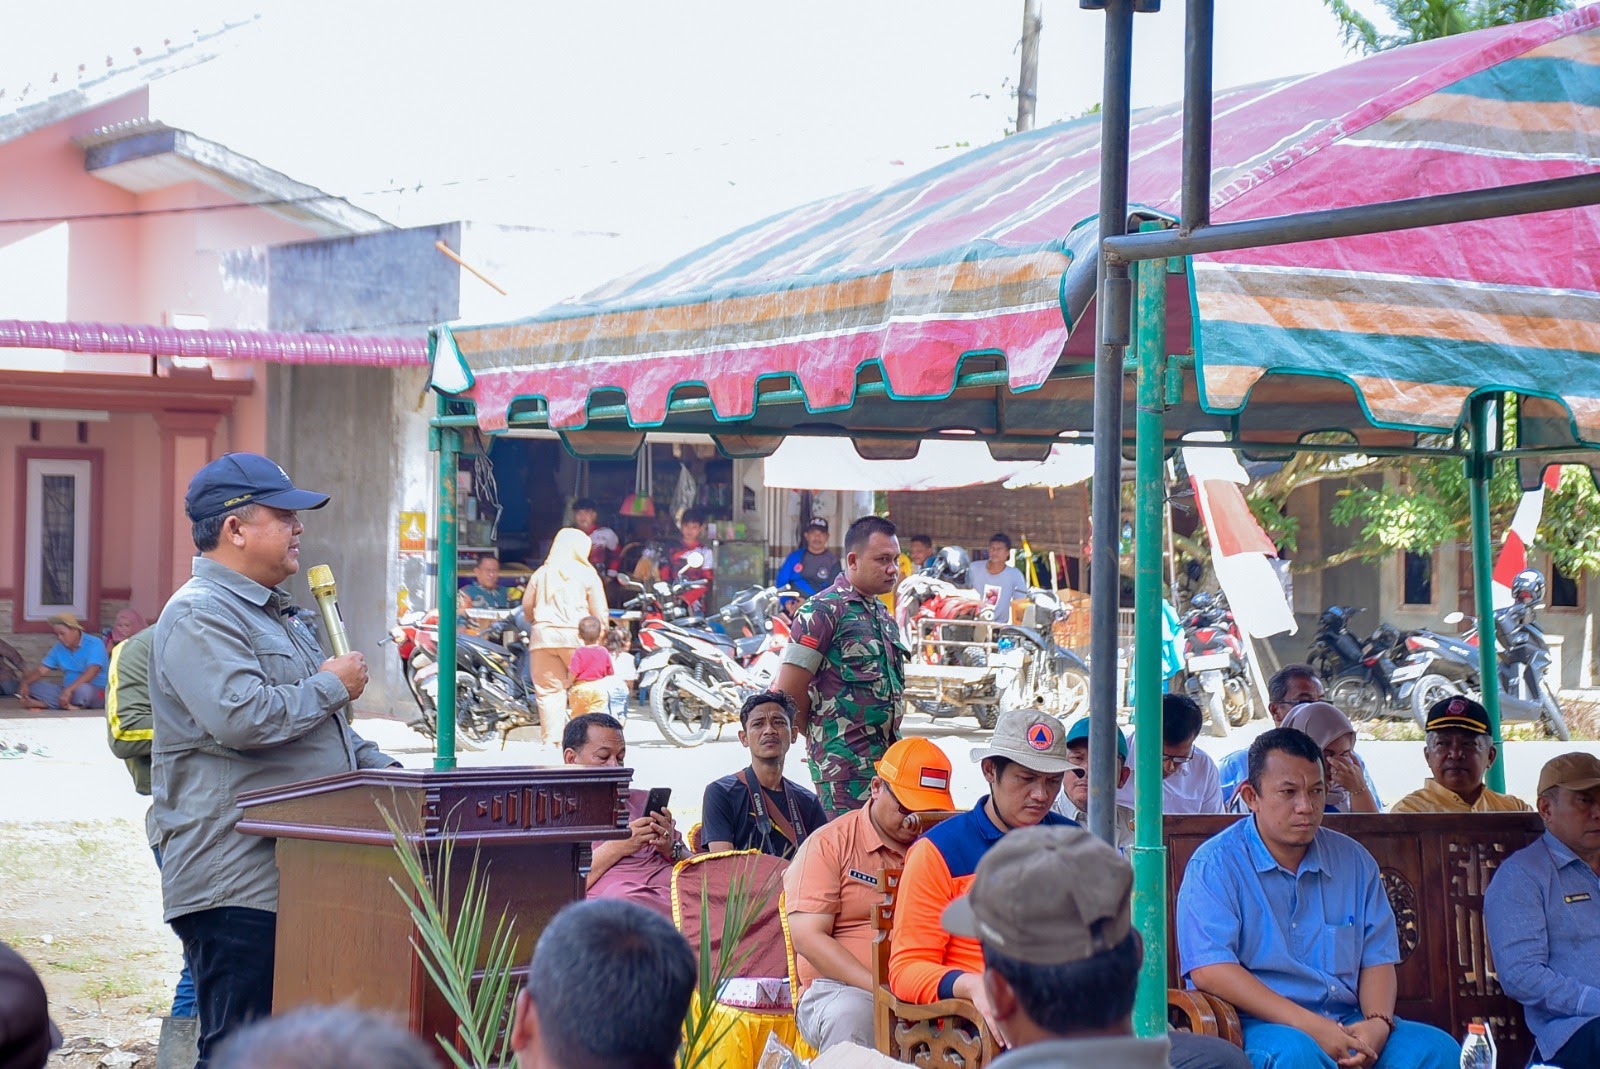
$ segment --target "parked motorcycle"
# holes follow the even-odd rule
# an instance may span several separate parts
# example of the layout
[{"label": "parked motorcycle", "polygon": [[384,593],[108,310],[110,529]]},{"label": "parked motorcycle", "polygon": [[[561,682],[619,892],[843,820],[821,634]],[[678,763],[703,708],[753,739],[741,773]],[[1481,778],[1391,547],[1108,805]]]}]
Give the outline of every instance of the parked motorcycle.
[{"label": "parked motorcycle", "polygon": [[1335,605],[1323,611],[1319,619],[1318,630],[1308,650],[1307,659],[1326,683],[1328,699],[1353,719],[1367,719],[1386,714],[1410,716],[1412,690],[1420,673],[1415,655],[1405,647],[1402,633],[1393,624],[1381,623],[1365,641],[1348,628],[1350,617],[1365,610],[1359,607]]},{"label": "parked motorcycle", "polygon": [[[1512,605],[1494,612],[1497,655],[1500,714],[1502,723],[1535,723],[1559,740],[1568,741],[1571,734],[1554,688],[1545,677],[1551,665],[1548,643],[1534,615],[1543,600],[1546,585],[1541,573],[1531,569],[1519,573],[1512,583]],[[1412,693],[1412,712],[1419,726],[1425,726],[1427,711],[1437,701],[1458,693],[1481,699],[1481,687],[1475,618],[1455,611],[1444,618],[1446,623],[1461,624],[1466,633],[1459,638],[1421,631],[1408,638],[1425,658],[1425,665]]]},{"label": "parked motorcycle", "polygon": [[1192,597],[1189,609],[1180,620],[1183,637],[1183,669],[1181,673],[1183,688],[1207,710],[1212,735],[1226,737],[1229,725],[1242,726],[1251,719],[1252,714],[1243,638],[1223,595],[1201,591]]},{"label": "parked motorcycle", "polygon": [[[498,733],[503,741],[516,728],[539,724],[535,699],[527,671],[527,624],[519,608],[485,629],[481,636],[457,633],[456,672],[456,725],[458,737],[480,744]],[[406,679],[423,715],[412,726],[431,739],[437,737],[437,699],[439,683],[437,610],[412,623],[413,650],[406,662]],[[404,618],[390,634],[400,648],[408,630]]]},{"label": "parked motorcycle", "polygon": [[754,588],[741,589],[713,618],[718,629],[660,621],[641,629],[640,640],[646,651],[639,665],[638,689],[662,735],[677,746],[698,746],[718,727],[737,720],[740,707],[749,695],[770,689],[775,685],[783,651],[791,635],[788,623],[778,610],[781,599],[797,592],[790,588]]}]

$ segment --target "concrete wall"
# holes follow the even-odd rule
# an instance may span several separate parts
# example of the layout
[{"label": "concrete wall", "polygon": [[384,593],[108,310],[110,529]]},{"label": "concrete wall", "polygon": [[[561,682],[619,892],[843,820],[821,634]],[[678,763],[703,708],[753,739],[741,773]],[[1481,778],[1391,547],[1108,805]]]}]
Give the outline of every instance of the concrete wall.
[{"label": "concrete wall", "polygon": [[405,325],[424,326],[456,318],[459,306],[460,268],[435,248],[435,241],[443,241],[453,249],[459,245],[460,224],[450,223],[437,226],[386,231],[354,237],[303,242],[271,248],[268,259],[269,313],[271,329],[326,331],[393,331]]}]

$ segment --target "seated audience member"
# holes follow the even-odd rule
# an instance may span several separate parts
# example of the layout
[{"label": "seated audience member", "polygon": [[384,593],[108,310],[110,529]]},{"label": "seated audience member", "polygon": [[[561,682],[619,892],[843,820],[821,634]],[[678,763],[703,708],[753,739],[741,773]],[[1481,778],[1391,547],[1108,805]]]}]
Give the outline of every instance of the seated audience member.
[{"label": "seated audience member", "polygon": [[[1163,814],[1221,813],[1225,811],[1218,767],[1215,761],[1195,744],[1203,726],[1203,714],[1197,702],[1186,694],[1163,694],[1163,755],[1162,760]],[[1127,782],[1118,793],[1118,802],[1131,807],[1134,803],[1133,785]],[[1137,739],[1129,743],[1127,763],[1129,768],[1136,767]]]},{"label": "seated audience member", "polygon": [[568,666],[569,681],[567,695],[568,712],[572,715],[582,715],[589,712],[608,711],[610,691],[608,684],[615,671],[612,656],[603,643],[605,636],[605,626],[601,618],[591,615],[580,619],[577,629],[580,646],[573,651]]},{"label": "seated audience member", "polygon": [[462,587],[458,595],[458,603],[462,609],[507,609],[511,607],[508,601],[507,590],[499,585],[500,575],[500,561],[494,553],[483,553],[478,558],[473,571],[474,580]]},{"label": "seated audience member", "polygon": [[1529,811],[1532,807],[1518,798],[1491,790],[1484,785],[1485,772],[1494,762],[1497,750],[1491,738],[1487,713],[1481,704],[1463,696],[1452,696],[1434,704],[1427,714],[1424,757],[1433,776],[1426,780],[1424,787],[1404,797],[1392,807],[1391,813],[1448,813]]},{"label": "seated audience member", "polygon": [[1328,812],[1349,813],[1380,813],[1382,806],[1363,763],[1355,752],[1356,734],[1354,726],[1337,707],[1325,702],[1309,702],[1296,707],[1283,719],[1281,726],[1301,731],[1308,735],[1321,747],[1326,767],[1326,806]]},{"label": "seated audience member", "polygon": [[[591,864],[585,888],[588,899],[616,898],[630,900],[671,918],[671,875],[674,862],[689,855],[676,831],[670,812],[662,810],[649,814],[642,812],[649,792],[633,788],[629,793],[629,838],[592,843]],[[589,713],[570,719],[563,730],[564,763],[592,767],[623,767],[626,749],[621,724],[605,713]]]},{"label": "seated audience member", "polygon": [[27,960],[7,945],[0,942],[0,1065],[8,1069],[43,1069],[51,1052],[62,1045],[62,1036],[49,1016],[48,997],[42,982]]},{"label": "seated audience member", "polygon": [[1458,1063],[1458,1042],[1438,1028],[1393,1018],[1399,955],[1395,920],[1375,860],[1354,839],[1321,827],[1325,800],[1324,760],[1320,746],[1303,732],[1282,727],[1262,733],[1249,748],[1249,774],[1242,793],[1252,814],[1200,844],[1186,868],[1176,907],[1177,942],[1182,972],[1192,986],[1228,1001],[1240,1012],[1246,1051],[1258,1069],[1376,1065],[1380,1069],[1450,1069]]},{"label": "seated audience member", "polygon": [[1524,1005],[1527,1024],[1538,1046],[1538,1060],[1561,1069],[1592,1069],[1600,1064],[1600,760],[1588,753],[1569,753],[1545,764],[1539,777],[1537,808],[1547,830],[1540,839],[1515,853],[1500,866],[1486,890],[1484,918],[1498,978],[1506,993]]},{"label": "seated audience member", "polygon": [[533,952],[526,987],[518,994],[512,1017],[511,1043],[519,1069],[673,1069],[698,971],[696,956],[685,939],[667,920],[625,902],[591,902],[573,903],[561,909],[543,930]]},{"label": "seated audience member", "polygon": [[867,806],[840,817],[809,835],[796,854],[785,874],[785,901],[802,992],[796,1005],[797,1030],[819,1053],[845,1041],[872,1048],[874,1041],[871,947],[876,937],[874,910],[883,897],[878,876],[883,869],[903,867],[905,852],[919,832],[907,818],[918,811],[949,811],[955,808],[949,790],[951,767],[948,757],[931,741],[918,737],[896,741],[877,764]]},{"label": "seated audience member", "polygon": [[[1281,726],[1284,718],[1293,707],[1303,703],[1323,701],[1325,694],[1323,685],[1312,666],[1302,663],[1291,663],[1278,670],[1268,681],[1268,710],[1275,726]],[[1227,755],[1219,764],[1223,804],[1229,811],[1244,812],[1244,807],[1237,800],[1238,790],[1246,779],[1248,750],[1240,750]]]},{"label": "seated audience member", "polygon": [[345,1007],[308,1007],[251,1023],[232,1034],[220,1049],[214,1063],[215,1069],[438,1069],[439,1064],[430,1045],[381,1014]]},{"label": "seated audience member", "polygon": [[[66,710],[103,707],[109,660],[107,648],[100,636],[86,633],[74,613],[62,612],[51,616],[48,621],[57,641],[45,655],[40,665],[28,672],[21,681],[18,695],[27,707],[35,709],[54,708]],[[62,683],[44,680],[53,671],[61,671]]]},{"label": "seated audience member", "polygon": [[1222,1038],[1172,1032],[1167,1039],[1135,1039],[1130,1020],[1144,947],[1130,917],[1131,868],[1125,860],[1089,833],[1072,827],[1028,827],[1009,832],[982,858],[968,894],[947,906],[941,920],[947,932],[980,942],[984,966],[982,985],[997,1034],[1011,1049],[994,1061],[995,1069],[1086,1067],[1126,1069],[1165,1069],[1169,1066],[1251,1069],[1245,1053]]},{"label": "seated audience member", "polygon": [[908,851],[897,895],[890,961],[890,986],[897,998],[910,1003],[928,1003],[953,996],[975,1002],[988,1015],[982,984],[982,954],[976,940],[950,936],[938,923],[943,909],[970,888],[979,859],[1012,828],[1042,824],[1068,825],[1072,822],[1051,810],[1069,765],[1065,728],[1056,717],[1027,710],[1015,710],[1000,714],[988,746],[972,752],[991,791],[971,811],[944,821],[922,836]]},{"label": "seated audience member", "polygon": [[828,822],[815,793],[783,776],[784,760],[793,742],[794,700],[781,691],[767,691],[750,696],[741,707],[739,740],[750,752],[751,766],[708,784],[703,797],[701,838],[709,851],[756,849],[773,856],[789,860],[808,835]]},{"label": "seated audience member", "polygon": [[[1086,714],[1073,723],[1066,736],[1068,767],[1063,781],[1061,793],[1053,804],[1054,811],[1078,824],[1086,823],[1089,792],[1089,747],[1090,719]],[[1125,854],[1134,845],[1133,809],[1119,802],[1116,806],[1114,845],[1118,852]],[[1123,787],[1129,780],[1130,770],[1127,766],[1128,744],[1125,734],[1117,727],[1117,788]]]}]

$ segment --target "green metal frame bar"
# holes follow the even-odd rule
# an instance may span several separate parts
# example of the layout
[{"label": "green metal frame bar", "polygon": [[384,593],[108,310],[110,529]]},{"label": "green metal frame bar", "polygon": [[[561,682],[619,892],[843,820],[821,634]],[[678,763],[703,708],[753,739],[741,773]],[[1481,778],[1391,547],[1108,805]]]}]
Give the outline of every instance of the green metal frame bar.
[{"label": "green metal frame bar", "polygon": [[1495,395],[1479,394],[1470,398],[1469,407],[1471,453],[1465,461],[1468,485],[1474,593],[1479,643],[1481,702],[1486,710],[1497,755],[1485,778],[1489,789],[1505,792],[1504,751],[1502,744],[1498,663],[1492,590],[1493,548],[1490,526],[1490,504],[1489,491],[1493,462],[1488,449],[1489,409]]},{"label": "green metal frame bar", "polygon": [[[456,699],[457,603],[455,595],[457,576],[456,486],[461,432],[453,426],[435,427],[438,455],[438,512],[437,535],[438,557],[436,575],[438,622],[438,656],[435,770],[449,770],[456,768]],[[438,418],[444,418],[450,401],[438,394]]]},{"label": "green metal frame bar", "polygon": [[[1168,943],[1166,888],[1167,859],[1163,839],[1162,797],[1163,713],[1162,601],[1163,513],[1166,499],[1164,469],[1166,346],[1166,264],[1147,262],[1137,265],[1136,329],[1137,369],[1135,544],[1135,647],[1133,667],[1135,675],[1135,843],[1132,854],[1134,874],[1133,914],[1145,947],[1134,1011],[1135,1032],[1144,1037],[1164,1036],[1167,1028],[1166,996]],[[1146,223],[1141,229],[1159,227],[1160,223]]]}]

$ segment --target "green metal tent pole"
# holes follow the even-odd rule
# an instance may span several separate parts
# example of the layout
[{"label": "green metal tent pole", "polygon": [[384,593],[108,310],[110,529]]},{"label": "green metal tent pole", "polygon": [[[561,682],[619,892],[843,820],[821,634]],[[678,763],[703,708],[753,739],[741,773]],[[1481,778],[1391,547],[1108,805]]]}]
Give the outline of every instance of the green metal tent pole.
[{"label": "green metal tent pole", "polygon": [[[436,526],[438,553],[436,582],[438,618],[438,667],[436,695],[436,737],[435,770],[447,770],[456,768],[455,742],[456,726],[457,603],[455,595],[457,579],[457,545],[456,492],[460,431],[452,427],[435,427],[433,432],[439,457]],[[438,400],[438,415],[445,416],[447,402],[441,394]]]},{"label": "green metal tent pole", "polygon": [[[1145,944],[1134,1013],[1135,1033],[1146,1038],[1165,1035],[1167,1028],[1167,952],[1166,853],[1163,843],[1162,797],[1163,715],[1162,598],[1163,513],[1165,504],[1164,447],[1166,353],[1166,261],[1149,261],[1137,265],[1136,331],[1138,357],[1136,431],[1135,575],[1134,728],[1135,745],[1134,920]],[[1146,223],[1141,229],[1161,226],[1157,223]]]},{"label": "green metal tent pole", "polygon": [[1500,695],[1492,585],[1492,545],[1490,524],[1489,489],[1493,462],[1489,455],[1489,406],[1493,395],[1479,394],[1470,399],[1470,453],[1465,463],[1468,482],[1474,591],[1479,643],[1481,701],[1487,713],[1493,740],[1497,748],[1495,761],[1488,771],[1486,782],[1491,790],[1502,792],[1506,790],[1500,712]]}]

